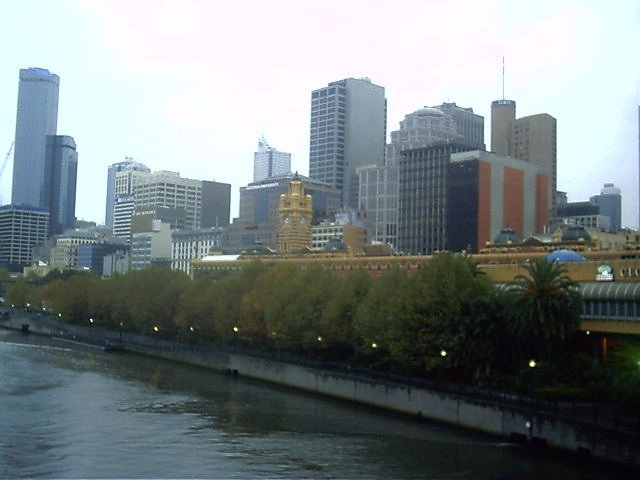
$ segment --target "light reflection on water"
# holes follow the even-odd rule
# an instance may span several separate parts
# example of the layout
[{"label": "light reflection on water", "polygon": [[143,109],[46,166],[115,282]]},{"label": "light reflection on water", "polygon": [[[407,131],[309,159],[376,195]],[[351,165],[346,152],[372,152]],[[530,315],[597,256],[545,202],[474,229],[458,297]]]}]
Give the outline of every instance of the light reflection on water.
[{"label": "light reflection on water", "polygon": [[598,464],[582,466],[574,457],[567,458],[552,452],[538,453],[488,437],[435,424],[388,414],[252,381],[136,355],[107,353],[0,330],[0,478],[385,478],[490,479],[529,478],[580,479],[614,478],[612,469]]}]

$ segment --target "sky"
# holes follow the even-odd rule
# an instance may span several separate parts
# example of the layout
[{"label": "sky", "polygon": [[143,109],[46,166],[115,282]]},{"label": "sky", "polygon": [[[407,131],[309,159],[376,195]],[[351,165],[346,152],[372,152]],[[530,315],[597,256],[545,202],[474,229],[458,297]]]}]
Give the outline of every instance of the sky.
[{"label": "sky", "polygon": [[[231,215],[237,216],[240,187],[252,182],[253,158],[261,134],[277,149],[292,153],[292,170],[308,175],[310,92],[339,79],[367,77],[384,87],[388,104],[388,133],[397,129],[403,117],[421,107],[453,102],[485,117],[485,142],[490,150],[490,103],[503,97],[517,101],[517,117],[547,112],[558,120],[558,189],[567,192],[569,201],[581,201],[599,193],[604,183],[613,183],[622,190],[624,227],[638,228],[639,171],[638,110],[640,99],[640,0],[478,0],[474,1],[398,0],[253,1],[181,0],[25,0],[0,3],[2,57],[0,61],[0,152],[3,158],[15,137],[15,122],[20,68],[41,67],[61,76],[57,133],[75,137],[79,154],[76,217],[104,223],[107,167],[130,156],[155,170],[177,171],[184,177],[232,184]],[[11,157],[0,179],[0,201],[10,204],[12,165]]]}]

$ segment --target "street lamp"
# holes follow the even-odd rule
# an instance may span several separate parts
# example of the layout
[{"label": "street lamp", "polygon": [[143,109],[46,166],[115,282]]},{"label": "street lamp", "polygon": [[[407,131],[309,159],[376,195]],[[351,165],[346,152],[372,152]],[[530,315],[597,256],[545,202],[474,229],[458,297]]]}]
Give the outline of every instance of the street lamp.
[{"label": "street lamp", "polygon": [[119,342],[122,343],[122,339],[123,331],[122,333],[123,325],[123,321],[119,322]]},{"label": "street lamp", "polygon": [[155,345],[157,348],[158,342],[159,327],[154,325],[153,328],[153,330],[155,333],[156,334],[154,338],[155,340]]},{"label": "street lamp", "polygon": [[378,344],[376,342],[372,342],[371,344],[371,348],[375,350],[376,349],[378,348]]},{"label": "street lamp", "polygon": [[89,318],[90,333],[90,337],[92,337],[92,329],[94,321],[94,319],[93,318]]},{"label": "street lamp", "polygon": [[530,359],[528,363],[528,366],[533,369],[534,368],[538,365],[534,359]]},{"label": "street lamp", "polygon": [[232,329],[235,334],[237,334],[239,332],[239,328],[237,326],[233,326],[233,328]]},{"label": "street lamp", "polygon": [[447,356],[447,351],[443,349],[440,352],[440,356],[443,358]]}]

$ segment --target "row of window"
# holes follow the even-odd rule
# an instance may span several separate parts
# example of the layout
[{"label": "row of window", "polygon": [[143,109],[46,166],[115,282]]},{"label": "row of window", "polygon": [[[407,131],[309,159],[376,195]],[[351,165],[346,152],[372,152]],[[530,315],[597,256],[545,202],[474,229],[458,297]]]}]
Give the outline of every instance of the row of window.
[{"label": "row of window", "polygon": [[609,301],[601,301],[585,300],[583,310],[583,316],[588,317],[607,317],[631,319],[635,319],[640,318],[640,302]]}]

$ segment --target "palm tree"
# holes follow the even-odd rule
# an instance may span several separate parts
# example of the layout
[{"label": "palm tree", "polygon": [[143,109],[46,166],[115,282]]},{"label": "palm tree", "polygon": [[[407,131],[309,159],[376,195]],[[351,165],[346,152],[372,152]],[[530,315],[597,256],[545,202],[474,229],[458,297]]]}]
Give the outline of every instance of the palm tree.
[{"label": "palm tree", "polygon": [[518,334],[522,335],[524,344],[529,346],[534,350],[526,352],[551,359],[561,353],[567,342],[579,327],[582,304],[582,298],[577,288],[577,284],[568,276],[567,269],[560,262],[550,262],[543,258],[524,266],[528,275],[517,275],[515,288],[511,290],[515,296],[515,312],[516,320],[515,325]]}]

